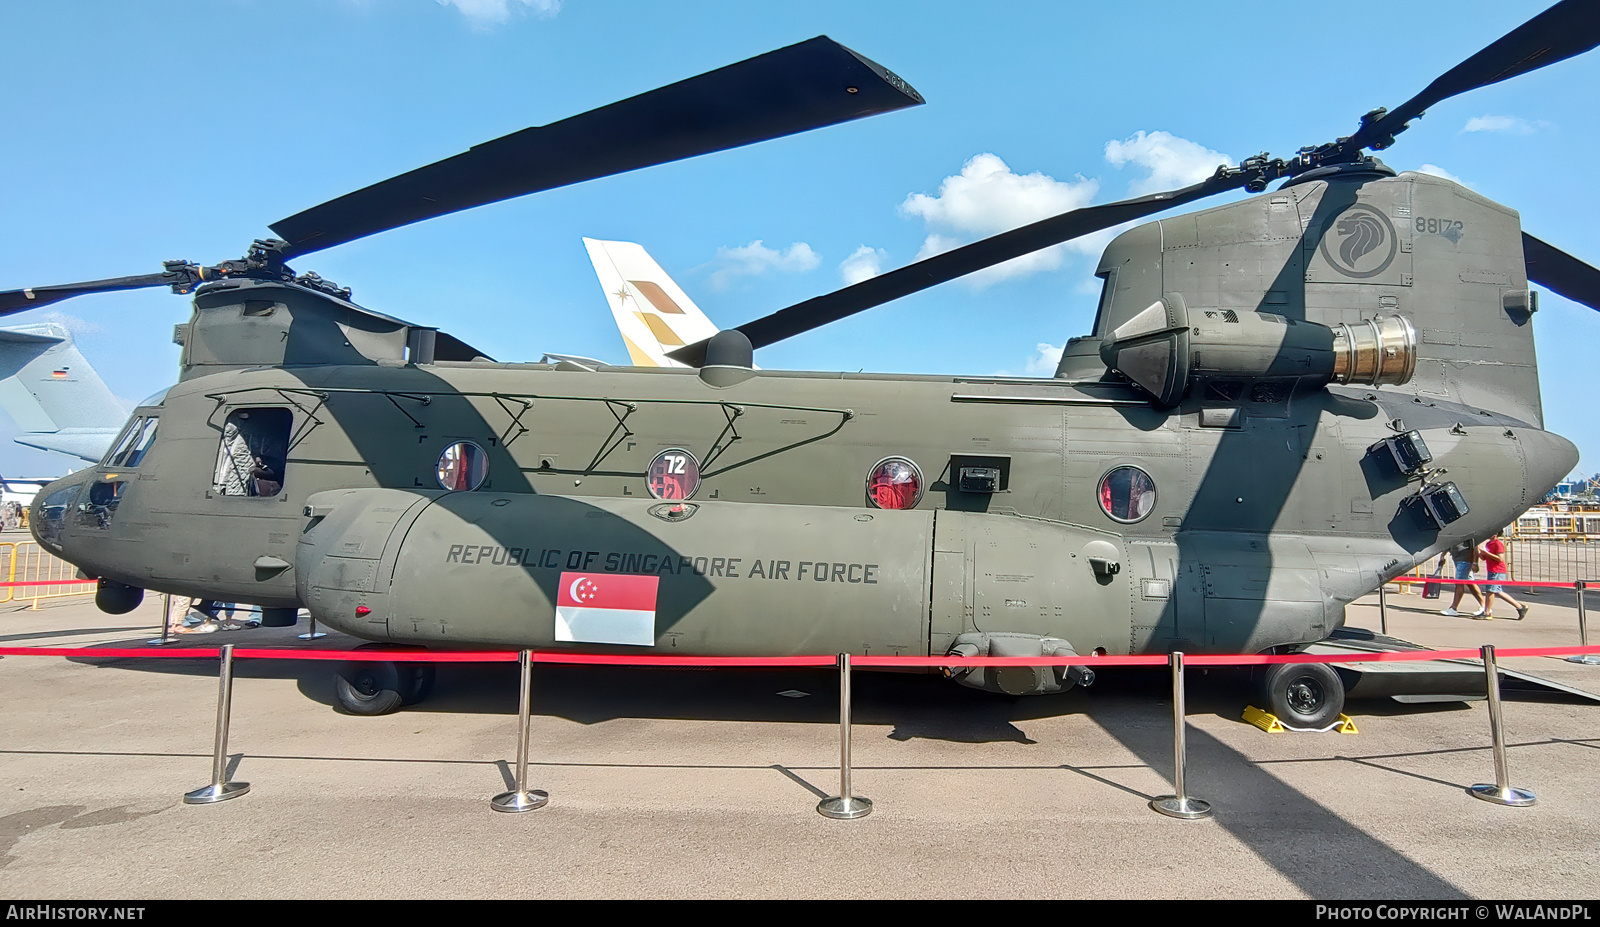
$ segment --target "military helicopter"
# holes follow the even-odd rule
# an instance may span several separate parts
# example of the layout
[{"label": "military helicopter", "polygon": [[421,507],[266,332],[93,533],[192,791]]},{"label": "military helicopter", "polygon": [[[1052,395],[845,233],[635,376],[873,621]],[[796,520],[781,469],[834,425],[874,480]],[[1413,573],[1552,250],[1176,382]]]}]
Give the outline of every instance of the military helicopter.
[{"label": "military helicopter", "polygon": [[[114,614],[135,608],[145,589],[262,605],[265,624],[293,624],[298,608],[349,634],[390,645],[716,654],[1084,655],[1159,652],[1290,652],[1325,638],[1342,624],[1345,605],[1447,547],[1504,526],[1572,469],[1574,445],[1542,428],[1528,280],[1600,309],[1600,271],[1522,232],[1516,213],[1441,177],[1392,171],[1372,156],[1436,102],[1577,55],[1600,44],[1600,23],[1582,0],[1564,0],[1475,54],[1396,109],[1368,112],[1354,134],[1277,159],[1263,154],[1183,189],[1072,211],[893,271],[676,350],[688,368],[499,363],[448,334],[358,307],[344,290],[285,262],[362,236],[488,202],[921,103],[901,78],[822,37],[562,121],[508,136],[283,219],[244,258],[209,267],[171,261],[162,273],[0,293],[0,311],[12,312],[87,293],[163,284],[194,296],[178,384],[140,406],[101,464],[46,487],[31,513],[37,539],[99,581],[97,603]],[[1097,268],[1103,291],[1092,333],[1069,341],[1054,379],[756,370],[751,350],[896,298],[1059,242],[1241,188],[1258,196],[1134,227],[1108,245]],[[428,664],[360,662],[339,672],[337,702],[350,713],[380,714],[426,697]],[[1275,714],[1314,727],[1343,707],[1344,679],[1322,665],[1269,672],[1261,682]],[[1013,695],[1053,693],[1093,679],[1083,666],[952,673],[962,684]]]}]

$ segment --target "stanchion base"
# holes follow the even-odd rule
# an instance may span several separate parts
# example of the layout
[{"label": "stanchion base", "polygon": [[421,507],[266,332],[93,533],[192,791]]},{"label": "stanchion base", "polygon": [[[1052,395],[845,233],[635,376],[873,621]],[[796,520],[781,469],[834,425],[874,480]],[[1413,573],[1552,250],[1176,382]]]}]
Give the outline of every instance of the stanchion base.
[{"label": "stanchion base", "polygon": [[872,810],[873,806],[871,800],[853,795],[852,797],[834,797],[826,798],[818,804],[817,811],[822,815],[833,819],[848,820],[861,818],[867,816]]},{"label": "stanchion base", "polygon": [[1536,796],[1530,791],[1508,787],[1503,789],[1493,784],[1475,784],[1467,790],[1472,796],[1482,800],[1507,806],[1520,807],[1530,806],[1536,803]]},{"label": "stanchion base", "polygon": [[168,637],[166,638],[157,638],[146,641],[146,644],[152,646],[158,646],[170,644],[178,642],[176,638]]},{"label": "stanchion base", "polygon": [[510,813],[531,811],[545,806],[549,799],[548,793],[541,790],[527,790],[523,791],[511,791],[497,795],[491,801],[491,807],[496,811]]},{"label": "stanchion base", "polygon": [[327,636],[325,632],[311,632],[303,633],[297,636],[298,639],[304,641],[319,639]]},{"label": "stanchion base", "polygon": [[187,804],[206,804],[224,801],[241,796],[249,791],[251,785],[246,782],[226,782],[218,784],[212,784],[184,794],[183,801]]},{"label": "stanchion base", "polygon": [[1163,796],[1149,801],[1149,807],[1164,815],[1181,819],[1196,819],[1210,816],[1212,812],[1211,806],[1205,801],[1187,797],[1181,798],[1174,796]]},{"label": "stanchion base", "polygon": [[1600,665],[1600,655],[1590,654],[1582,654],[1580,655],[1574,655],[1566,658],[1566,662],[1569,662],[1588,665]]}]

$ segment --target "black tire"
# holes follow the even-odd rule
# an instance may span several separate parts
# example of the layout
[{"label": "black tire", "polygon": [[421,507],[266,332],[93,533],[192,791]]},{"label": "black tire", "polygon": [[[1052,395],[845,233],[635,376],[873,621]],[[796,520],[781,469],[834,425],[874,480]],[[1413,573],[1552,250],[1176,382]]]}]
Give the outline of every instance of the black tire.
[{"label": "black tire", "polygon": [[335,695],[338,708],[345,713],[360,716],[376,716],[391,713],[402,706],[406,690],[402,686],[403,675],[398,664],[385,661],[350,661],[339,670],[335,679]]},{"label": "black tire", "polygon": [[1263,695],[1268,705],[1268,710],[1287,726],[1298,728],[1323,729],[1337,721],[1344,707],[1345,688],[1338,674],[1326,664],[1281,664],[1270,668],[1263,678]]},{"label": "black tire", "polygon": [[413,706],[426,700],[433,689],[436,677],[436,663],[403,663],[397,664],[401,678],[402,703],[406,706]]}]

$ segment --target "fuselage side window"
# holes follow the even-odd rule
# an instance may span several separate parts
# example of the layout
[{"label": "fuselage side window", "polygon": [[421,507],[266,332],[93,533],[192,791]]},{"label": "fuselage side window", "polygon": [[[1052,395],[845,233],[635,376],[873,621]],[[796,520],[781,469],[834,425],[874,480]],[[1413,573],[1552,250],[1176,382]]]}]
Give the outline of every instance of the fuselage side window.
[{"label": "fuselage side window", "polygon": [[293,416],[288,409],[272,407],[235,409],[225,420],[213,480],[213,494],[231,496],[277,497],[283,489],[288,446]]}]

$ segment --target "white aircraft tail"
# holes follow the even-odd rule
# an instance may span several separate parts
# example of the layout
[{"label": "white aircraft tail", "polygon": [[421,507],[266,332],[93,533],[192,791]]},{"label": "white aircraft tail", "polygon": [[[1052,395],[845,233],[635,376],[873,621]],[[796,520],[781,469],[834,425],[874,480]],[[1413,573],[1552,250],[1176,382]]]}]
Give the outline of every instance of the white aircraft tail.
[{"label": "white aircraft tail", "polygon": [[632,362],[636,366],[684,367],[688,366],[666,356],[668,351],[706,339],[717,333],[718,329],[642,247],[636,243],[584,239],[585,244]]},{"label": "white aircraft tail", "polygon": [[0,329],[0,404],[23,432],[15,438],[16,443],[98,462],[128,417],[128,413],[77,349],[67,328],[56,323],[41,323]]}]

